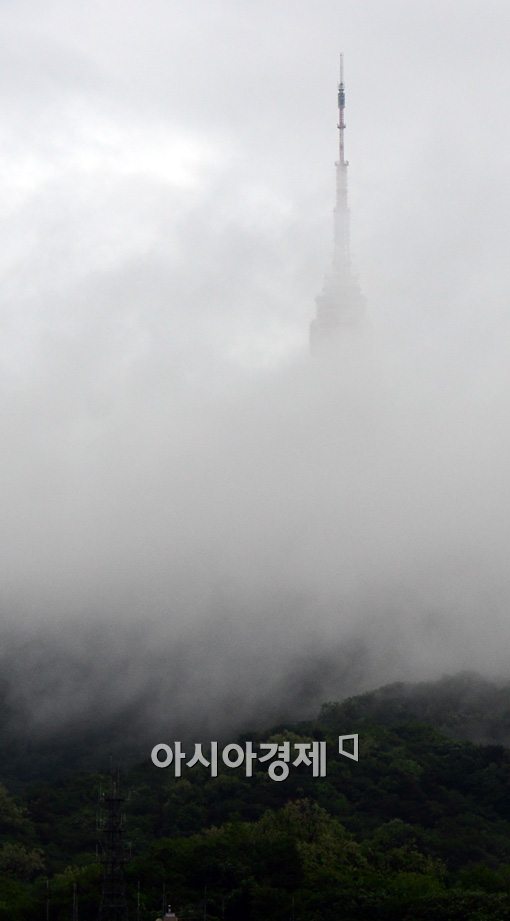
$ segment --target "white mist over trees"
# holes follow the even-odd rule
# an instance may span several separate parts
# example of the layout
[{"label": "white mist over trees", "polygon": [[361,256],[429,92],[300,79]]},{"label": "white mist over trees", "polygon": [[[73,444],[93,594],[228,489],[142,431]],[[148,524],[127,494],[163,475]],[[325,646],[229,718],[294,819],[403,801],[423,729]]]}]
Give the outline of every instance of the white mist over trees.
[{"label": "white mist over trees", "polygon": [[[323,3],[322,11],[285,2],[243,8],[234,3],[165,4],[153,1],[146,7],[128,3],[120,10],[50,2],[43,12],[32,2],[3,6],[0,15],[5,43],[0,86],[5,113],[1,135],[2,415],[2,635],[11,697],[46,725],[141,700],[147,714],[214,726],[288,708],[314,709],[320,699],[398,678],[427,677],[469,666],[491,675],[507,672],[509,581],[508,297],[506,156],[508,126],[497,114],[510,89],[506,7],[494,2],[491,16],[476,4],[439,5]],[[333,362],[311,362],[307,353],[308,325],[329,255],[334,182],[336,69],[339,35],[348,61],[350,192],[355,260],[368,304],[366,326],[346,336]],[[237,713],[226,718],[225,707],[234,697]]]}]

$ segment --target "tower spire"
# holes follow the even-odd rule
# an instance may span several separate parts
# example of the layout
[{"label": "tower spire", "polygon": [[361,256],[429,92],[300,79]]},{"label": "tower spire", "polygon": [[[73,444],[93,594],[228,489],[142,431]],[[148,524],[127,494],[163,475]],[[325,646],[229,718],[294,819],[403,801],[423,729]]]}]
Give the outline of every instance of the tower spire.
[{"label": "tower spire", "polygon": [[358,282],[351,269],[350,246],[350,219],[347,190],[347,169],[349,164],[345,157],[345,109],[346,99],[343,62],[343,54],[340,54],[340,69],[338,89],[338,124],[339,138],[338,159],[335,164],[336,174],[336,197],[334,213],[334,232],[333,255],[331,265],[326,275],[322,292],[316,299],[316,317],[312,322],[310,332],[311,348],[314,353],[321,348],[323,343],[334,340],[341,328],[355,325],[363,314],[364,300]]}]

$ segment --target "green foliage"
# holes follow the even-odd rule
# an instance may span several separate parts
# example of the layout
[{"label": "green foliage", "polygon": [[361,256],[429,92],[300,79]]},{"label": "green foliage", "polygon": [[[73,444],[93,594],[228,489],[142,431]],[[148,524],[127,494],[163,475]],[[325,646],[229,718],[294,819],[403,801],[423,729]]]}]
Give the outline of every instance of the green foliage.
[{"label": "green foliage", "polygon": [[29,824],[26,817],[26,810],[19,806],[14,799],[8,792],[4,785],[0,783],[0,833],[2,837],[9,833],[18,832],[27,832],[29,829]]},{"label": "green foliage", "polygon": [[32,917],[37,904],[34,894],[25,884],[7,877],[0,876],[0,921],[26,921],[26,919]]},{"label": "green foliage", "polygon": [[[132,855],[125,870],[132,901],[139,882],[144,921],[160,914],[163,886],[183,921],[207,918],[211,921],[352,921],[510,921],[510,753],[499,745],[482,746],[445,737],[433,727],[410,717],[410,699],[393,688],[386,700],[368,695],[340,704],[325,704],[316,722],[278,727],[257,740],[327,741],[329,750],[327,778],[315,778],[305,765],[292,769],[286,782],[271,781],[264,766],[255,764],[253,778],[223,767],[215,779],[202,767],[191,769],[180,780],[148,763],[131,769],[122,782],[127,793],[127,827]],[[43,918],[45,902],[49,896],[53,921],[68,919],[75,886],[83,919],[96,917],[100,874],[94,859],[96,802],[100,776],[76,771],[63,780],[35,781],[20,789],[17,799],[0,785],[0,919]],[[337,756],[337,735],[347,731],[360,731],[360,759],[358,763]],[[448,697],[448,720],[454,720],[454,705]]]},{"label": "green foliage", "polygon": [[11,877],[19,880],[28,881],[43,872],[44,868],[44,861],[42,852],[39,850],[29,850],[22,845],[14,843],[6,842],[0,848],[0,875]]}]

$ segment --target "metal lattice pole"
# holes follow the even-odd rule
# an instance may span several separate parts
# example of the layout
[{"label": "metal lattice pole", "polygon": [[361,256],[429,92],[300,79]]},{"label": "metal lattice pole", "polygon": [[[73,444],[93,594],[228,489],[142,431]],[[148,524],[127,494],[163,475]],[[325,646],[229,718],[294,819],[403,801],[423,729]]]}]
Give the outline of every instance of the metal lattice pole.
[{"label": "metal lattice pole", "polygon": [[128,911],[126,898],[124,877],[125,849],[123,836],[124,830],[123,798],[120,793],[119,780],[119,773],[112,770],[110,778],[110,790],[100,796],[100,811],[98,821],[98,828],[100,835],[100,857],[103,873],[101,902],[99,910],[98,921],[128,921]]}]

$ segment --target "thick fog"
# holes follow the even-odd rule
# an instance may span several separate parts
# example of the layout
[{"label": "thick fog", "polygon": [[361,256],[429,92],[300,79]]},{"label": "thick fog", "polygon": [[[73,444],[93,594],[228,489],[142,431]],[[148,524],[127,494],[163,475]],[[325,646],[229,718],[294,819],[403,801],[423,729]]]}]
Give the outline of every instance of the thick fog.
[{"label": "thick fog", "polygon": [[[502,2],[397,2],[160,2],[112,4],[19,0],[0,4],[0,226],[2,419],[0,561],[2,668],[8,704],[48,730],[98,716],[139,711],[145,721],[217,732],[269,718],[306,715],[326,700],[396,679],[427,678],[469,667],[491,676],[507,676],[510,635],[510,430],[510,367],[508,123],[510,12]],[[331,252],[336,132],[336,81],[339,49],[345,52],[350,197],[354,264],[367,300],[367,316],[325,361],[308,357],[308,328]]]}]

